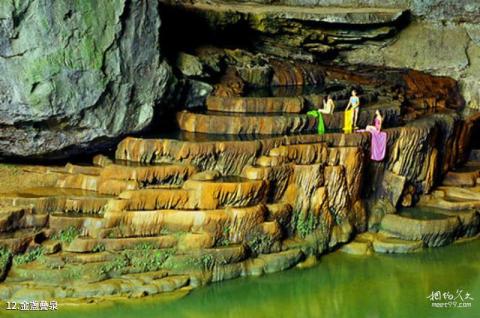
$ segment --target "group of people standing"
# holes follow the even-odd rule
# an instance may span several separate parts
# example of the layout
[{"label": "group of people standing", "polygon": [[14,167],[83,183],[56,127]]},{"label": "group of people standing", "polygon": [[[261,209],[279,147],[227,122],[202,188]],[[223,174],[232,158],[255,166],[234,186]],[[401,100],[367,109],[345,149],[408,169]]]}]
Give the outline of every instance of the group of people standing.
[{"label": "group of people standing", "polygon": [[[378,161],[383,160],[385,154],[387,137],[385,132],[381,132],[383,121],[383,117],[378,109],[375,112],[375,117],[373,121],[373,125],[367,125],[365,129],[358,129],[358,122],[360,107],[360,100],[356,90],[352,90],[349,100],[344,113],[344,127],[343,129],[345,133],[350,133],[354,131],[359,132],[370,132],[372,136],[371,141],[371,159]],[[306,114],[317,117],[318,127],[318,133],[322,135],[325,131],[325,127],[323,119],[323,115],[333,115],[335,108],[335,103],[331,95],[328,95],[326,99],[323,100],[323,105],[316,110],[311,111]]]},{"label": "group of people standing", "polygon": [[[360,107],[360,99],[358,95],[356,90],[352,90],[350,98],[345,110],[344,129],[345,132],[350,132],[359,130],[358,124],[358,120]],[[316,111],[320,114],[329,115],[333,114],[336,106],[331,95],[327,95],[326,99],[323,100],[323,107],[319,107]],[[368,125],[365,130],[372,132],[373,130],[380,131],[383,122],[383,118],[379,110],[376,110],[373,125]],[[314,115],[312,111],[307,114]],[[322,119],[322,125],[323,123],[323,117]],[[318,115],[315,117],[319,117]]]}]

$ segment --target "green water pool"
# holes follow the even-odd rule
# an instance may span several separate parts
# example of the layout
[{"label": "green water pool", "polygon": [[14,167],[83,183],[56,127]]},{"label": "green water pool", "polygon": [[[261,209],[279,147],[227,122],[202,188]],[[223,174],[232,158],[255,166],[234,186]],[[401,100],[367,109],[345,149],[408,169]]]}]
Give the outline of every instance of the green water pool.
[{"label": "green water pool", "polygon": [[[480,317],[480,240],[473,241],[424,251],[416,254],[396,255],[353,256],[340,252],[336,252],[323,256],[316,267],[302,270],[296,269],[257,278],[246,278],[218,283],[194,290],[188,296],[167,302],[164,298],[147,298],[139,300],[118,302],[107,305],[90,305],[79,308],[68,308],[59,303],[60,309],[56,312],[37,313],[31,312],[16,313],[13,317],[31,317],[74,318],[81,317],[96,318],[113,317],[117,318],[146,317],[150,318],[159,317],[221,317],[238,318],[273,317],[416,317]],[[464,301],[471,304],[471,308],[434,308],[429,297],[433,292],[449,293],[454,296],[458,296],[457,290],[461,290],[460,295],[465,298],[467,292],[473,300]]]}]

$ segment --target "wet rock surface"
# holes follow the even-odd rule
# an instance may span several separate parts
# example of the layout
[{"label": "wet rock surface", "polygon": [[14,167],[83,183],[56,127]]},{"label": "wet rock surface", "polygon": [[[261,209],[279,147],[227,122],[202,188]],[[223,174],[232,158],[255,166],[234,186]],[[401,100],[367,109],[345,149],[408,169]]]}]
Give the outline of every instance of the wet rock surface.
[{"label": "wet rock surface", "polygon": [[380,225],[380,229],[382,233],[386,233],[392,236],[409,241],[421,240],[428,246],[441,246],[451,243],[455,238],[456,233],[461,224],[458,218],[450,216],[446,216],[443,218],[429,219],[431,220],[407,218],[400,216],[391,214],[384,217]]},{"label": "wet rock surface", "polygon": [[[436,188],[438,167],[452,165],[462,153],[455,148],[445,152],[438,144],[452,143],[458,147],[466,139],[453,131],[463,123],[447,115],[432,115],[417,120],[402,127],[386,129],[389,136],[389,150],[383,163],[373,164],[365,160],[369,145],[368,135],[361,133],[288,136],[226,142],[128,138],[118,145],[116,163],[105,157],[94,157],[95,166],[69,164],[54,171],[57,181],[57,187],[28,189],[2,194],[1,230],[7,235],[0,237],[4,260],[3,271],[6,280],[1,286],[0,294],[15,300],[31,296],[30,285],[45,298],[132,296],[137,297],[249,275],[260,275],[286,269],[341,245],[343,251],[359,255],[378,253],[411,253],[426,247],[441,246],[462,238],[475,237],[480,229],[480,217],[477,211],[446,211],[431,217],[427,214],[379,214],[377,233],[354,234],[367,230],[370,221],[362,186],[367,178],[366,171],[373,168],[373,180],[384,180],[383,188],[373,197],[382,202],[385,198],[393,209],[412,193],[431,193],[432,197],[447,199],[476,199],[478,187],[463,188],[444,186]],[[442,138],[431,140],[433,133]],[[432,166],[421,165],[426,159]],[[390,188],[391,183],[398,184],[398,188]]]},{"label": "wet rock surface", "polygon": [[401,21],[406,17],[406,11],[401,9],[381,8],[369,8],[311,7],[272,5],[260,5],[252,3],[245,3],[218,1],[214,2],[202,1],[196,1],[192,3],[180,3],[172,1],[163,1],[167,4],[166,8],[174,13],[193,16],[200,19],[212,33],[221,30],[220,25],[224,28],[240,22],[245,26],[245,31],[256,34],[256,48],[266,53],[287,58],[292,56],[303,59],[312,60],[314,55],[327,55],[339,49],[349,49],[364,41],[376,41],[396,33],[400,27]]},{"label": "wet rock surface", "polygon": [[[412,64],[390,64],[392,48],[405,53],[403,34],[431,26],[408,25],[406,5],[398,8],[388,1],[386,9],[370,8],[301,7],[306,1],[277,2],[275,6],[221,1],[161,2],[160,7],[123,1],[90,21],[85,21],[97,8],[87,0],[85,7],[73,2],[65,6],[32,1],[22,7],[5,5],[7,30],[0,60],[6,74],[30,71],[27,82],[3,80],[8,94],[14,88],[25,95],[0,105],[22,101],[20,108],[9,109],[0,134],[18,137],[8,151],[21,156],[48,153],[74,144],[76,150],[101,137],[113,137],[143,129],[153,120],[170,84],[170,69],[163,60],[159,39],[160,16],[169,23],[183,13],[199,25],[188,37],[178,29],[178,41],[188,41],[208,29],[216,41],[200,36],[185,47],[171,47],[168,56],[178,78],[176,90],[171,91],[180,128],[180,138],[153,135],[124,138],[118,145],[114,156],[96,155],[90,164],[69,164],[59,167],[41,167],[18,174],[17,181],[30,174],[44,177],[45,181],[0,190],[0,298],[7,300],[117,297],[139,297],[177,290],[185,291],[211,282],[245,276],[258,276],[291,268],[312,266],[320,255],[335,249],[362,256],[376,253],[408,253],[477,237],[480,227],[478,190],[479,174],[474,163],[459,167],[468,157],[480,121],[477,114],[461,113],[465,103],[456,80],[446,76],[452,70],[460,73],[477,62],[468,55],[475,53],[476,27],[465,26],[468,37],[455,27],[445,34],[432,30],[441,40],[466,42],[470,44],[433,52],[440,63],[433,69],[422,51]],[[344,111],[353,88],[359,92],[361,104],[358,126],[370,124],[378,108],[384,117],[382,130],[388,135],[384,160],[370,161],[371,134],[367,132],[339,133],[344,123]],[[39,16],[27,14],[42,7],[54,25],[48,24],[49,37],[33,37],[32,43],[50,47],[46,63],[27,47],[24,30],[36,29]],[[335,113],[324,115],[326,134],[307,134],[317,127],[317,120],[306,115],[307,110],[318,108],[328,94],[336,101]],[[364,61],[379,57],[380,66],[319,64],[337,56],[339,61],[362,61],[362,50],[374,45],[382,46]],[[236,48],[224,39],[244,32],[245,43]],[[56,20],[71,21],[67,29],[57,30]],[[67,38],[59,60],[54,48]],[[92,23],[105,31],[99,34],[87,27]],[[405,65],[442,75],[404,69]],[[429,45],[423,43],[414,49],[428,51]],[[75,94],[62,94],[74,84]],[[463,86],[473,78],[461,75]],[[78,46],[81,57],[69,52]],[[473,96],[467,96],[467,105],[471,108]],[[448,53],[454,58],[448,62],[443,55]],[[424,208],[407,208],[418,203]],[[78,34],[70,31],[79,24]]]},{"label": "wet rock surface", "polygon": [[58,153],[64,149],[68,152],[76,153],[102,139],[115,137],[143,129],[151,122],[157,104],[165,94],[172,73],[159,51],[159,33],[161,24],[158,8],[140,2],[129,5],[127,1],[107,1],[100,6],[96,1],[79,1],[66,4],[54,2],[28,1],[18,5],[11,3],[2,5],[1,10],[5,21],[1,38],[0,68],[4,76],[0,83],[0,108],[2,128],[0,132],[0,155],[27,157]]}]

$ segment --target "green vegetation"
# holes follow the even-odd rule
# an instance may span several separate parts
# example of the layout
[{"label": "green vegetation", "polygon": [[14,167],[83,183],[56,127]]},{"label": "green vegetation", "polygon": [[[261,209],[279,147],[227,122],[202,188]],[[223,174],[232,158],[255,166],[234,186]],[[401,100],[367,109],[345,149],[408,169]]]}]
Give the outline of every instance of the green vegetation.
[{"label": "green vegetation", "polygon": [[222,236],[216,243],[217,246],[227,246],[231,243],[229,239],[228,238],[230,234],[231,227],[229,225],[225,225],[222,232]]},{"label": "green vegetation", "polygon": [[214,257],[210,254],[205,254],[200,257],[200,261],[202,265],[206,270],[210,270],[213,269],[215,262],[215,261]]},{"label": "green vegetation", "polygon": [[170,266],[175,269],[190,268],[200,269],[207,270],[212,270],[215,264],[215,258],[210,254],[204,254],[200,256],[186,256],[182,258],[176,259],[174,261]]},{"label": "green vegetation", "polygon": [[264,234],[259,234],[252,236],[248,241],[248,245],[253,253],[256,254],[264,253],[269,251],[273,243],[271,238],[268,236]]},{"label": "green vegetation", "polygon": [[150,243],[147,243],[143,242],[145,243],[140,243],[135,246],[134,249],[137,250],[151,250],[155,247]]},{"label": "green vegetation", "polygon": [[84,269],[84,267],[80,265],[76,265],[78,266],[73,266],[67,269],[69,270],[65,271],[66,280],[78,280],[82,277]]},{"label": "green vegetation", "polygon": [[153,250],[150,249],[149,252],[140,254],[141,253],[134,253],[130,255],[129,261],[132,267],[137,271],[142,272],[155,271],[160,269],[167,258],[176,253],[175,249]]},{"label": "green vegetation", "polygon": [[54,234],[51,238],[51,239],[55,240],[59,240],[65,243],[71,243],[76,237],[80,235],[80,230],[72,226],[71,226],[66,229],[62,230],[59,232]]},{"label": "green vegetation", "polygon": [[169,229],[163,228],[160,230],[160,235],[166,235],[170,234],[170,231],[167,230]]},{"label": "green vegetation", "polygon": [[112,272],[120,272],[124,270],[129,264],[129,260],[123,253],[119,255],[112,261],[106,263],[100,267],[100,273],[103,274],[109,274]]},{"label": "green vegetation", "polygon": [[298,214],[294,214],[294,223],[296,228],[296,232],[303,238],[314,231],[318,225],[318,221],[315,218],[312,213],[308,213],[305,217],[300,217],[302,216]]},{"label": "green vegetation", "polygon": [[109,274],[117,272],[123,273],[126,272],[146,272],[159,270],[168,258],[176,253],[176,249],[154,249],[153,245],[147,243],[137,244],[134,250],[127,250],[123,251],[113,260],[101,266],[100,271],[103,274]]},{"label": "green vegetation", "polygon": [[43,255],[44,252],[43,247],[36,247],[24,254],[14,256],[13,260],[14,264],[19,265],[32,262]]},{"label": "green vegetation", "polygon": [[97,243],[94,247],[92,251],[95,253],[100,252],[101,252],[105,251],[105,245],[102,243]]},{"label": "green vegetation", "polygon": [[10,251],[5,248],[1,247],[3,248],[0,248],[0,264],[2,264],[5,260],[11,256],[11,255]]},{"label": "green vegetation", "polygon": [[12,257],[11,252],[4,248],[0,248],[0,282],[3,281],[3,280],[7,274],[9,268],[11,264],[11,259]]},{"label": "green vegetation", "polygon": [[193,270],[212,270],[216,262],[215,257],[211,254],[199,254],[195,255],[176,255],[173,257],[168,258],[164,264],[162,264],[162,268],[174,270],[188,271]]}]

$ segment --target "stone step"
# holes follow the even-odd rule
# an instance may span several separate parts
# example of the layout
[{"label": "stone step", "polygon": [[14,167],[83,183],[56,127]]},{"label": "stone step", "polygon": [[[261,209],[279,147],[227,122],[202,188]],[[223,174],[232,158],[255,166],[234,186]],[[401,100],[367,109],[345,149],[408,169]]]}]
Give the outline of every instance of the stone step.
[{"label": "stone step", "polygon": [[458,211],[454,211],[442,210],[438,209],[436,213],[444,214],[450,216],[458,217],[461,223],[459,230],[456,237],[474,237],[480,233],[480,212],[474,210]]},{"label": "stone step", "polygon": [[457,172],[449,171],[446,175],[442,183],[445,186],[454,186],[463,187],[461,186],[471,187],[475,186],[477,184],[477,180],[480,176],[480,170],[473,170],[475,171],[461,172]]},{"label": "stone step", "polygon": [[27,206],[20,207],[6,206],[0,206],[0,233],[5,232],[10,232],[23,227],[24,219],[25,215],[31,213],[31,209]]},{"label": "stone step", "polygon": [[48,214],[43,213],[41,214],[33,214],[33,210],[32,206],[25,205],[25,206],[19,205],[21,206],[6,206],[0,207],[0,233],[7,233],[16,231],[22,229],[38,229],[42,228],[46,226],[48,221]]},{"label": "stone step", "polygon": [[[23,301],[28,301],[32,299],[49,299],[77,298],[82,299],[100,297],[104,299],[123,297],[128,298],[172,292],[181,288],[189,284],[189,275],[167,275],[165,271],[137,274],[129,274],[110,279],[102,278],[99,274],[95,279],[94,275],[87,275],[89,272],[94,273],[99,271],[98,265],[92,266],[81,265],[83,266],[74,266],[65,270],[57,270],[45,269],[39,272],[39,281],[43,281],[43,284],[35,284],[30,281],[26,282],[12,282],[4,284],[0,288],[0,293],[4,299],[8,299],[19,303]],[[72,279],[68,277],[74,277],[75,281],[72,284]],[[53,283],[48,285],[50,277]],[[82,275],[80,278],[74,275]],[[81,279],[85,277],[88,279]]]},{"label": "stone step", "polygon": [[98,154],[100,155],[95,155],[92,160],[92,163],[96,166],[100,167],[104,167],[108,165],[113,164],[113,160],[112,160],[108,157],[104,155]]},{"label": "stone step", "polygon": [[[206,102],[206,109],[210,111],[220,112],[235,113],[301,113],[308,108],[318,108],[323,106],[323,100],[327,97],[327,93],[323,94],[312,94],[296,96],[253,97],[245,97],[231,96],[227,97],[221,96],[208,96]],[[347,106],[351,92],[350,89],[343,89],[343,90],[330,93],[335,102],[336,110],[342,110]],[[361,105],[369,105],[378,101],[378,92],[364,92],[360,98]]]},{"label": "stone step", "polygon": [[435,194],[436,197],[442,197],[448,200],[456,201],[480,201],[480,185],[474,187],[461,187],[443,186],[437,187],[435,191],[441,192],[440,194],[436,193]]},{"label": "stone step", "polygon": [[357,134],[330,133],[322,135],[314,134],[304,135],[257,137],[253,140],[247,139],[226,141],[221,139],[215,139],[216,135],[202,135],[210,138],[195,141],[170,139],[147,139],[128,137],[122,140],[117,146],[116,155],[117,160],[121,160],[133,163],[176,163],[180,162],[197,166],[200,171],[211,170],[217,171],[223,175],[241,175],[244,165],[253,165],[259,156],[268,155],[270,149],[285,145],[325,142],[332,146],[368,146],[370,141],[368,134]]},{"label": "stone step", "polygon": [[0,233],[0,248],[4,248],[8,250],[13,254],[17,254],[22,253],[32,244],[39,243],[45,240],[46,236],[45,231],[41,230],[24,229],[20,229],[13,232],[5,233]]},{"label": "stone step", "polygon": [[[473,199],[460,198],[450,197],[446,196],[444,192],[439,190],[433,191],[433,195],[426,195],[422,196],[418,204],[419,206],[426,207],[435,208],[454,211],[471,210],[480,209],[480,201],[476,197],[472,200]],[[442,193],[439,197],[439,192]],[[464,196],[463,192],[461,196]]]},{"label": "stone step", "polygon": [[239,141],[204,141],[196,142],[180,140],[164,139],[142,139],[129,137],[125,139],[118,145],[116,153],[116,159],[135,162],[156,163],[166,162],[171,163],[178,162],[197,166],[200,171],[211,170],[215,170],[224,175],[239,175],[244,165],[253,163],[258,152],[265,147],[265,151],[269,150],[269,145],[277,145],[282,142],[284,142],[284,138],[270,139],[266,141],[259,140]]},{"label": "stone step", "polygon": [[213,111],[239,113],[299,113],[303,111],[305,102],[303,97],[228,97],[208,96],[206,102],[206,106],[208,110]]},{"label": "stone step", "polygon": [[71,174],[83,174],[96,176],[100,175],[102,169],[103,168],[95,166],[77,165],[69,163],[65,166],[66,171]]},{"label": "stone step", "polygon": [[17,192],[4,194],[0,200],[4,204],[15,206],[30,206],[35,214],[41,214],[50,213],[58,211],[67,212],[73,212],[93,214],[98,214],[107,203],[111,196],[105,195],[101,195],[95,192],[78,189],[62,188],[32,188]]},{"label": "stone step", "polygon": [[[49,260],[43,263],[43,260],[38,260],[24,264],[12,266],[8,276],[5,281],[6,285],[15,284],[18,290],[22,287],[22,282],[29,283],[33,282],[43,284],[43,287],[70,286],[76,281],[89,282],[94,282],[105,279],[105,275],[100,271],[102,264],[100,263],[73,264],[55,263]],[[16,295],[20,296],[20,292]]]},{"label": "stone step", "polygon": [[42,264],[50,268],[59,268],[64,266],[67,264],[79,264],[96,263],[112,261],[116,258],[117,254],[109,251],[98,251],[100,252],[86,253],[61,252],[51,255],[44,255],[42,259]]},{"label": "stone step", "polygon": [[119,199],[109,201],[105,209],[106,211],[139,210],[174,209],[201,210],[209,210],[227,207],[240,207],[256,205],[265,201],[268,188],[268,182],[261,180],[253,180],[237,177],[230,178],[226,177],[221,177],[215,180],[187,180],[181,189],[144,189],[127,191],[123,192],[119,195]]},{"label": "stone step", "polygon": [[211,269],[215,267],[228,264],[232,264],[244,261],[248,255],[246,247],[243,245],[232,245],[230,246],[212,248],[206,248],[192,249],[188,251],[178,252],[167,259],[163,266],[165,268],[175,272],[179,271],[181,273],[186,270],[194,270]]},{"label": "stone step", "polygon": [[263,115],[252,115],[230,116],[221,112],[204,114],[187,111],[177,113],[177,121],[181,130],[198,133],[217,134],[254,135],[293,134],[303,132],[313,131],[315,126],[315,119],[304,114]]},{"label": "stone step", "polygon": [[341,246],[340,251],[348,254],[357,255],[372,255],[373,253],[372,243],[368,241],[362,240],[356,238],[356,239],[346,244]]},{"label": "stone step", "polygon": [[417,252],[422,250],[424,244],[422,240],[405,240],[394,237],[383,235],[385,234],[370,232],[363,232],[365,233],[358,234],[352,242],[347,244],[341,249],[345,251],[353,254],[366,255],[370,255],[374,252],[379,253],[388,253],[399,254]]},{"label": "stone step", "polygon": [[188,180],[183,184],[183,189],[189,191],[189,206],[193,209],[214,209],[226,207],[242,207],[251,206],[266,202],[266,196],[268,189],[268,183],[262,180],[254,180],[238,177],[231,177],[225,176],[216,180],[206,181]]},{"label": "stone step", "polygon": [[393,253],[397,254],[402,253],[408,253],[417,252],[423,249],[423,241],[419,240],[404,240],[396,238],[388,237],[383,237],[380,235],[378,236],[380,237],[373,241],[373,248],[376,253]]},{"label": "stone step", "polygon": [[105,227],[105,221],[103,217],[84,216],[80,214],[68,214],[56,213],[49,216],[48,227],[55,232],[59,232],[64,231],[70,229],[76,229],[79,235],[93,235]]},{"label": "stone step", "polygon": [[327,162],[328,156],[328,151],[326,143],[317,143],[315,144],[305,144],[282,146],[270,150],[269,156],[274,157],[284,157],[283,161],[290,162],[297,164],[303,165],[319,163],[323,163]]},{"label": "stone step", "polygon": [[242,175],[249,179],[254,180],[263,180],[268,181],[269,186],[267,191],[266,198],[267,202],[276,202],[280,201],[289,183],[294,172],[294,164],[283,164],[281,165],[268,167],[258,166],[245,166]]},{"label": "stone step", "polygon": [[[218,112],[197,113],[188,111],[177,112],[177,121],[181,130],[198,133],[215,134],[258,135],[293,134],[298,133],[313,132],[316,126],[316,118],[302,114],[242,114]],[[381,111],[384,118],[384,126],[397,126],[401,113],[400,103],[391,101],[382,101],[367,107],[361,107],[357,124],[360,127],[365,127],[372,123],[375,113],[377,109]],[[344,128],[344,111],[337,111],[330,115],[324,115],[323,118],[325,129],[334,131]]]},{"label": "stone step", "polygon": [[147,295],[154,295],[168,292],[172,292],[184,286],[188,285],[189,281],[189,276],[185,275],[174,275],[161,278],[151,279],[147,282],[143,283],[136,281],[134,282],[126,277],[112,279],[106,280],[91,284],[86,284],[75,286],[72,292],[73,297],[97,297],[120,296],[140,297]]},{"label": "stone step", "polygon": [[429,247],[435,247],[449,244],[454,241],[461,226],[461,223],[458,217],[445,215],[441,218],[429,219],[421,219],[401,216],[394,214],[385,215],[380,224],[380,233],[391,236],[406,240],[414,241],[421,240]]},{"label": "stone step", "polygon": [[184,209],[189,207],[189,191],[182,189],[142,189],[138,190],[133,190],[122,192],[116,200],[110,200],[106,207],[106,211],[123,211],[146,210],[169,209]]},{"label": "stone step", "polygon": [[62,249],[66,252],[79,253],[93,252],[100,249],[108,251],[119,251],[129,249],[133,249],[143,244],[147,244],[153,248],[159,249],[175,247],[178,241],[176,237],[172,235],[162,235],[164,236],[152,237],[143,237],[121,238],[105,238],[99,239],[83,237],[79,237],[75,239],[69,244]]},{"label": "stone step", "polygon": [[171,210],[137,211],[106,212],[104,218],[106,222],[105,229],[111,229],[109,234],[102,234],[109,236],[146,236],[161,235],[167,233],[209,233],[213,236],[215,241],[224,239],[231,243],[239,243],[243,242],[248,232],[259,224],[263,222],[267,212],[265,206],[260,205],[256,206],[243,208],[227,208],[224,210]]},{"label": "stone step", "polygon": [[101,172],[101,177],[104,179],[133,180],[139,182],[144,186],[148,184],[176,185],[180,185],[193,174],[197,172],[197,170],[193,165],[175,164],[164,164],[144,166],[128,166],[115,164],[111,164],[103,168]]},{"label": "stone step", "polygon": [[72,174],[58,181],[56,187],[61,188],[78,189],[90,191],[95,191],[100,194],[109,195],[117,195],[123,191],[141,188],[138,182],[133,180],[127,180],[105,179],[100,176],[95,176],[84,174]]}]

